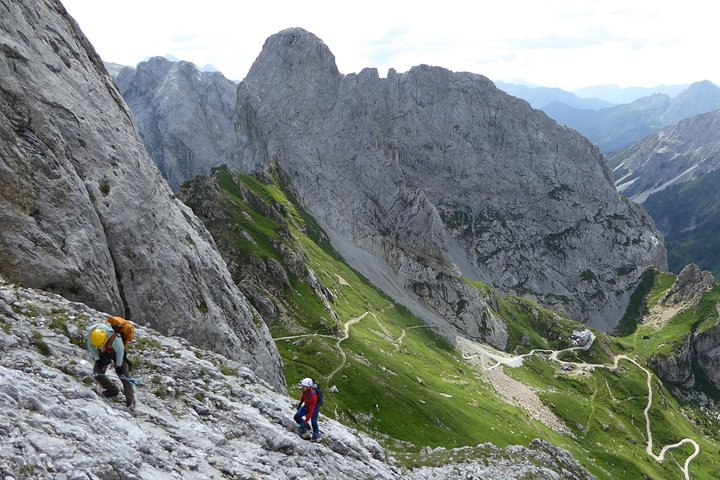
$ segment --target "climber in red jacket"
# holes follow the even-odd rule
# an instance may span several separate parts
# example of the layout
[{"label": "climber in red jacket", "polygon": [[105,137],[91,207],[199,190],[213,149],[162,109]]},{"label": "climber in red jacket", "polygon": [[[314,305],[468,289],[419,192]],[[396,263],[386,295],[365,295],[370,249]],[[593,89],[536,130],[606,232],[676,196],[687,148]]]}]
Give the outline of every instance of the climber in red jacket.
[{"label": "climber in red jacket", "polygon": [[[318,404],[318,394],[313,387],[313,381],[309,378],[304,378],[300,383],[301,388],[303,393],[297,406],[297,410],[294,419],[298,426],[300,434],[310,429],[310,421],[312,424],[312,436],[311,441],[315,442],[319,441],[320,435],[318,424],[319,407]],[[303,416],[305,417],[303,421]]]}]

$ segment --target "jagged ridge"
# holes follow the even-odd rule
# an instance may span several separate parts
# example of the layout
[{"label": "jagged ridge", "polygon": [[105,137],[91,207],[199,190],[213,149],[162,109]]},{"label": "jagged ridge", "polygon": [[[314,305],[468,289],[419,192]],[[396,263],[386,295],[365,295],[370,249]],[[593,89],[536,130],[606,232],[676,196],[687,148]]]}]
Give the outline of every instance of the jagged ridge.
[{"label": "jagged ridge", "polygon": [[[662,240],[643,210],[617,196],[602,155],[589,141],[494,87],[484,76],[420,65],[403,74],[390,70],[384,79],[373,68],[345,76],[338,72],[331,51],[314,35],[301,29],[288,29],[270,37],[238,90],[237,128],[244,141],[242,157],[250,170],[262,171],[275,161],[305,208],[316,218],[341,252],[356,268],[387,291],[406,289],[466,334],[501,347],[507,338],[502,326],[486,316],[484,302],[456,281],[460,276],[483,281],[501,290],[518,292],[602,328],[612,327],[621,317],[633,287],[648,266],[667,267]],[[415,313],[434,323],[433,314],[416,309]],[[395,278],[373,268],[384,263]],[[459,302],[468,307],[458,315]]]}]

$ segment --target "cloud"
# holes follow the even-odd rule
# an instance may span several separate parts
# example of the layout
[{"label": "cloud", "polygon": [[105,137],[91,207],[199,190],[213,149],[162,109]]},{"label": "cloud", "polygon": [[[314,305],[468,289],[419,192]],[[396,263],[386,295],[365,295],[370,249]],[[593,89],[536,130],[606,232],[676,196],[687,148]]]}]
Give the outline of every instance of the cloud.
[{"label": "cloud", "polygon": [[195,33],[191,32],[178,32],[171,37],[171,43],[176,44],[190,44],[195,42],[202,41],[200,36]]},{"label": "cloud", "polygon": [[513,38],[506,42],[505,48],[513,50],[556,49],[560,50],[571,49],[581,49],[605,45],[611,43],[624,43],[630,41],[629,38],[619,35],[603,27],[599,27],[577,34],[553,34],[541,37],[529,37]]}]

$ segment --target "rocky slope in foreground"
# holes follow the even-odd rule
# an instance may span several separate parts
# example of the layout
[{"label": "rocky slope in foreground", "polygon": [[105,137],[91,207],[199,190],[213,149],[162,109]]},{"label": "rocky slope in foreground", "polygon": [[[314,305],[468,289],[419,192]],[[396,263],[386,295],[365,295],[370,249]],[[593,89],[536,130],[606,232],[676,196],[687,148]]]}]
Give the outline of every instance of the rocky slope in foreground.
[{"label": "rocky slope in foreground", "polygon": [[[528,447],[512,446],[501,450],[488,444],[477,447],[484,457],[451,465],[409,470],[395,463],[374,439],[321,416],[321,426],[325,439],[320,446],[297,437],[291,417],[295,400],[276,392],[241,364],[189,345],[184,339],[164,337],[153,330],[139,326],[129,354],[135,365],[134,375],[144,382],[138,389],[138,409],[133,416],[118,402],[101,398],[94,392],[89,355],[81,345],[84,326],[103,319],[105,314],[53,294],[17,287],[0,280],[0,406],[0,473],[5,478],[104,479],[175,478],[300,478],[309,474],[335,479],[376,478],[381,479],[482,478],[503,479],[526,478],[547,479],[570,478],[593,478],[566,453],[537,440]],[[462,457],[463,449],[444,453]]]}]

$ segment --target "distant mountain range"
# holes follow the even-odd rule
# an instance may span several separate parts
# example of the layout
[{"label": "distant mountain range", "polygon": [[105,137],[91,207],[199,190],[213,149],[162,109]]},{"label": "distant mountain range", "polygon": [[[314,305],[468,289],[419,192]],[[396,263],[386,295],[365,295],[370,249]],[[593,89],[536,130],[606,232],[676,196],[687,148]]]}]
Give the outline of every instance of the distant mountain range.
[{"label": "distant mountain range", "polygon": [[599,98],[582,98],[574,94],[559,88],[539,87],[534,87],[497,81],[495,84],[498,88],[513,96],[526,100],[534,108],[543,110],[545,106],[556,102],[560,102],[564,104],[575,108],[595,110],[614,106],[616,103],[609,102]]},{"label": "distant mountain range", "polygon": [[688,84],[680,85],[661,85],[654,87],[634,87],[622,88],[616,85],[595,86],[585,87],[572,91],[573,94],[581,98],[597,98],[611,103],[618,104],[631,103],[640,98],[656,94],[664,94],[672,98],[687,88]]},{"label": "distant mountain range", "polygon": [[[513,86],[514,95],[520,96],[558,122],[576,130],[591,140],[604,152],[608,154],[621,151],[640,139],[652,134],[662,128],[694,115],[720,109],[720,88],[707,80],[692,84],[672,97],[665,93],[656,93],[636,99],[633,102],[599,109],[592,106],[601,101],[596,99],[582,99],[570,93],[557,89],[534,88]],[[671,91],[673,87],[665,87]],[[554,100],[546,104],[552,97]]]},{"label": "distant mountain range", "polygon": [[638,203],[643,203],[652,195],[673,185],[693,180],[720,167],[720,112],[715,111],[688,118],[665,128],[637,143],[625,151],[609,159],[618,192]]},{"label": "distant mountain range", "polygon": [[526,84],[521,81],[512,82],[494,81],[496,86],[507,93],[527,101],[535,108],[540,109],[554,102],[560,102],[576,108],[595,110],[633,102],[638,99],[656,94],[661,94],[674,97],[687,88],[689,84],[649,87],[632,87],[622,88],[616,85],[590,86],[570,91],[557,88]]}]

